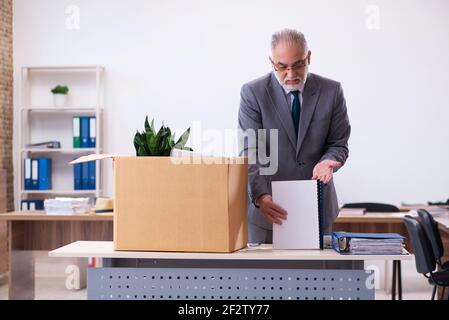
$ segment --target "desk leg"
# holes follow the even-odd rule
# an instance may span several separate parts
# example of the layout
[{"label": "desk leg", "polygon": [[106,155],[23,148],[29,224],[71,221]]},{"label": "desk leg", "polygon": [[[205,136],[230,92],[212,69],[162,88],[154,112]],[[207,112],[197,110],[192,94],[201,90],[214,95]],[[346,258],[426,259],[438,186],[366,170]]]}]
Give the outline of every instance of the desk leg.
[{"label": "desk leg", "polygon": [[392,281],[391,296],[392,300],[395,300],[396,298],[396,278],[397,274],[396,269],[397,269],[396,260],[394,260],[393,263],[393,268],[392,272],[393,274]]},{"label": "desk leg", "polygon": [[8,221],[10,253],[9,278],[9,300],[33,300],[35,296],[35,269],[33,252],[29,250],[25,250],[24,243],[25,234],[23,222],[17,221]]},{"label": "desk leg", "polygon": [[401,261],[399,260],[394,260],[393,263],[393,267],[392,288],[392,300],[396,300],[396,287],[398,290],[398,299],[402,301],[402,284],[401,265]]},{"label": "desk leg", "polygon": [[390,294],[391,288],[390,271],[390,264],[388,260],[384,261],[384,270],[385,268],[384,280],[385,294]]},{"label": "desk leg", "polygon": [[399,260],[397,261],[398,275],[398,295],[399,295],[398,299],[401,300],[402,300],[402,283],[401,266],[401,261]]}]

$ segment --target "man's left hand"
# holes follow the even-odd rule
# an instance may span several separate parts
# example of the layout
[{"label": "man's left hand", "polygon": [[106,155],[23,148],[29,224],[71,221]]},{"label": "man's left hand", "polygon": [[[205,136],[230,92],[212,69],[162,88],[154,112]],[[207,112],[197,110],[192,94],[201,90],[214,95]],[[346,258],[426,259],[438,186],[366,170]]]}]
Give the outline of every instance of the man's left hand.
[{"label": "man's left hand", "polygon": [[332,179],[333,171],[341,167],[341,163],[337,161],[331,160],[323,160],[316,165],[313,170],[313,174],[312,179],[315,180],[320,180],[325,184],[330,183],[328,182]]}]

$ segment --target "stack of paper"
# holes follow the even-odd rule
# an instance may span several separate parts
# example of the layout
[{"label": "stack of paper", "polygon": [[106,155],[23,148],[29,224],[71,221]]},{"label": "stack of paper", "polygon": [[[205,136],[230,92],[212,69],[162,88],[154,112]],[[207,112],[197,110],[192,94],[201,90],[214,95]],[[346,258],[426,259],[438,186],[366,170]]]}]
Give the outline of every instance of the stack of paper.
[{"label": "stack of paper", "polygon": [[89,202],[89,198],[73,198],[57,197],[52,199],[46,199],[44,202],[44,207],[47,214],[52,214],[56,215],[61,214],[63,215],[68,214],[78,214],[87,213],[91,211],[91,206]]},{"label": "stack of paper", "polygon": [[332,243],[333,249],[342,254],[367,255],[399,255],[403,254],[404,241],[404,237],[395,233],[362,233],[340,232],[332,232]]},{"label": "stack of paper", "polygon": [[365,214],[366,210],[365,208],[341,208],[339,214],[339,216],[362,216]]},{"label": "stack of paper", "polygon": [[372,239],[354,238],[349,240],[349,253],[354,254],[362,254],[385,255],[397,255],[402,254],[404,245],[403,244],[403,239]]}]

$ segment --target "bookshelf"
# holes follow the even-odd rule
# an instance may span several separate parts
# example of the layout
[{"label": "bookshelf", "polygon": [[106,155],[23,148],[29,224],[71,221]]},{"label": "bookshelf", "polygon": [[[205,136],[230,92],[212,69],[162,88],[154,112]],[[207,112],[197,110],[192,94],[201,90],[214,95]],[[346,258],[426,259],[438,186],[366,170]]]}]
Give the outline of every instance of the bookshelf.
[{"label": "bookshelf", "polygon": [[93,194],[97,192],[97,190],[22,190],[20,191],[24,194],[43,194],[62,195],[82,195]]},{"label": "bookshelf", "polygon": [[[87,196],[93,198],[100,197],[102,192],[101,161],[96,161],[95,179],[96,177],[95,189],[83,190],[74,190],[73,166],[68,163],[71,159],[81,156],[94,153],[98,154],[103,152],[103,141],[102,136],[104,100],[104,67],[97,65],[85,65],[83,66],[22,66],[20,75],[19,116],[18,138],[19,142],[18,154],[19,166],[17,177],[16,210],[21,210],[21,201],[27,199],[44,199],[59,196]],[[24,179],[24,158],[48,157],[52,159],[52,190],[25,190]],[[73,148],[73,116],[96,116],[95,130],[96,144],[95,148]],[[69,98],[65,107],[53,106],[50,89],[58,84],[66,84],[69,88]],[[37,143],[45,141],[61,141],[61,148],[38,148],[26,147],[31,143]]]}]

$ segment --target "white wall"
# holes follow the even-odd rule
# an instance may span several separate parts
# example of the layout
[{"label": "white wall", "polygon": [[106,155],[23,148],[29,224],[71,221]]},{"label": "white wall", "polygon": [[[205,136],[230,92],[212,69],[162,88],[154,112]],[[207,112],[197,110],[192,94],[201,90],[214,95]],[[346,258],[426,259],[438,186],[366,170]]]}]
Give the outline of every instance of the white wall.
[{"label": "white wall", "polygon": [[[242,84],[271,70],[267,58],[269,41],[272,32],[285,27],[297,28],[305,33],[312,51],[311,71],[341,81],[344,89],[353,130],[350,142],[350,156],[346,165],[335,177],[340,202],[359,201],[379,201],[388,202],[440,200],[449,198],[449,98],[447,91],[449,80],[449,4],[448,0],[296,1],[255,0],[247,1],[217,1],[71,0],[14,0],[14,20],[15,120],[17,124],[19,70],[22,65],[63,65],[100,64],[106,68],[105,125],[105,153],[134,154],[132,139],[136,129],[142,129],[145,115],[156,118],[158,125],[163,119],[170,127],[184,129],[199,120],[204,128],[236,128],[240,88]],[[75,4],[80,10],[80,28],[72,31],[66,27],[66,7]],[[112,194],[112,180],[110,166],[106,165],[106,194]],[[15,174],[20,167],[16,156]],[[192,132],[192,142],[199,132]],[[374,18],[379,8],[379,21]],[[17,131],[14,145],[18,148]]]}]

